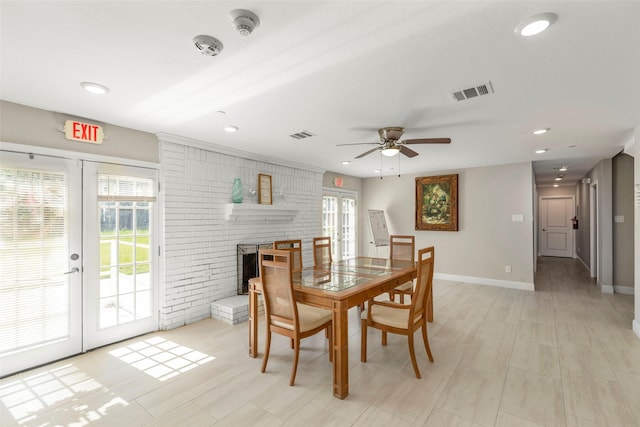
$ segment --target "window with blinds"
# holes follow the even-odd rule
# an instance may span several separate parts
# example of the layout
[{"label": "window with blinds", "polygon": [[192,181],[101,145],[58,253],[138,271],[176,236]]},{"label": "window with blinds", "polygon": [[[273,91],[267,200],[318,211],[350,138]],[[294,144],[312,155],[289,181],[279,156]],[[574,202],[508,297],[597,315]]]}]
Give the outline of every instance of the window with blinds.
[{"label": "window with blinds", "polygon": [[154,247],[151,220],[151,214],[156,201],[153,179],[101,174],[98,177],[98,190],[100,245],[99,317],[99,329],[108,328],[152,316],[153,299],[152,288],[151,248]]},{"label": "window with blinds", "polygon": [[65,271],[69,249],[69,234],[67,178],[64,173],[1,167],[0,173],[0,356],[32,347],[66,339],[69,333],[69,284]]}]

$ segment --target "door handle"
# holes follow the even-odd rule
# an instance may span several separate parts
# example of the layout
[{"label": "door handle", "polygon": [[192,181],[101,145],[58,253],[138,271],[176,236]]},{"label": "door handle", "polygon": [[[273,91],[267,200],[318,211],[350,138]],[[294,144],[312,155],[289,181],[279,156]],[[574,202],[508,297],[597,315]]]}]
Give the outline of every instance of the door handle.
[{"label": "door handle", "polygon": [[78,267],[74,267],[69,271],[64,273],[65,275],[78,273],[80,271]]}]

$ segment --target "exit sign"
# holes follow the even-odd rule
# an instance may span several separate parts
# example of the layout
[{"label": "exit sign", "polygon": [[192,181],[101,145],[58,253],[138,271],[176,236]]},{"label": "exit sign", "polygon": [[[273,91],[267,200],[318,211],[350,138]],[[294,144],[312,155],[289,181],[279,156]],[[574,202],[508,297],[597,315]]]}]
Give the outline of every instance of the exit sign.
[{"label": "exit sign", "polygon": [[65,137],[70,140],[78,141],[95,144],[102,144],[104,136],[104,133],[102,127],[96,125],[70,120],[65,120]]},{"label": "exit sign", "polygon": [[343,187],[343,178],[341,178],[337,177],[333,179],[334,186],[339,187]]}]

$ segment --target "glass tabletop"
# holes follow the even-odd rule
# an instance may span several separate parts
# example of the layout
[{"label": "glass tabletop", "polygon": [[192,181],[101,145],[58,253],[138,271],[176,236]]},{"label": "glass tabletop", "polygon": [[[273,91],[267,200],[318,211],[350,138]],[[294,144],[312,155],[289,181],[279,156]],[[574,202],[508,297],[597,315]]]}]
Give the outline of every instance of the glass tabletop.
[{"label": "glass tabletop", "polygon": [[332,264],[332,268],[351,268],[358,271],[363,271],[363,275],[365,270],[379,271],[381,270],[390,270],[395,271],[405,269],[411,267],[415,267],[415,263],[411,261],[394,260],[382,258],[356,257],[358,258],[353,258],[337,261]]},{"label": "glass tabletop", "polygon": [[293,273],[293,280],[294,284],[310,287],[317,289],[327,290],[336,292],[350,288],[357,285],[364,284],[375,279],[371,277],[359,276],[352,274],[345,274],[338,271],[328,270],[306,269],[302,271]]},{"label": "glass tabletop", "polygon": [[348,289],[354,286],[367,283],[382,277],[393,275],[397,271],[413,267],[415,268],[415,263],[410,261],[402,261],[377,258],[359,257],[334,262],[317,268],[307,268],[300,272],[293,273],[293,280],[294,284],[323,290],[338,291]]}]

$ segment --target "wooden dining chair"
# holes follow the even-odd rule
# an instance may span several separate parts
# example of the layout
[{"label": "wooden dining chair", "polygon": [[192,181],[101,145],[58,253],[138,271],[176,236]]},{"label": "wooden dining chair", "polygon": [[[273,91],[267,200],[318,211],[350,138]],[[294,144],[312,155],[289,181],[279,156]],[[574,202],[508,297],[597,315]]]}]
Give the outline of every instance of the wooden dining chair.
[{"label": "wooden dining chair", "polygon": [[273,242],[273,249],[282,250],[287,250],[292,252],[292,257],[293,271],[296,272],[303,270],[302,253],[302,245],[301,240],[280,240]]},{"label": "wooden dining chair", "polygon": [[265,372],[269,357],[272,332],[288,337],[293,341],[294,359],[290,380],[290,386],[294,385],[297,369],[301,339],[311,336],[325,329],[329,342],[329,360],[333,362],[332,311],[328,309],[311,306],[295,301],[292,278],[293,258],[293,252],[289,250],[263,249],[259,251],[259,267],[265,311],[266,335],[265,348],[261,372]]},{"label": "wooden dining chair", "polygon": [[368,305],[368,309],[361,314],[361,361],[366,363],[367,353],[367,327],[373,327],[382,331],[382,345],[387,345],[387,333],[393,333],[407,336],[410,355],[416,377],[421,378],[420,372],[416,360],[414,346],[414,332],[421,328],[424,345],[429,359],[433,363],[433,358],[429,344],[427,330],[427,301],[432,287],[434,258],[434,246],[419,250],[417,272],[416,287],[410,304],[405,305],[392,302],[371,300]]},{"label": "wooden dining chair", "polygon": [[[414,261],[415,247],[415,236],[407,235],[390,235],[390,259],[395,260]],[[400,304],[404,304],[404,299],[405,295],[411,295],[413,292],[413,280],[404,283],[394,288],[393,290],[389,291],[389,297],[391,301],[395,301],[395,295],[400,295]]]},{"label": "wooden dining chair", "polygon": [[325,264],[332,264],[332,256],[331,237],[313,237],[313,244],[314,266],[318,267],[317,266]]}]

